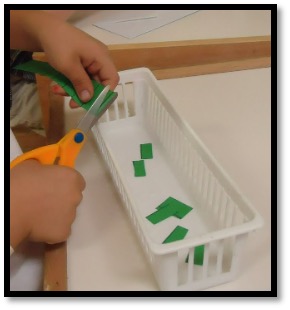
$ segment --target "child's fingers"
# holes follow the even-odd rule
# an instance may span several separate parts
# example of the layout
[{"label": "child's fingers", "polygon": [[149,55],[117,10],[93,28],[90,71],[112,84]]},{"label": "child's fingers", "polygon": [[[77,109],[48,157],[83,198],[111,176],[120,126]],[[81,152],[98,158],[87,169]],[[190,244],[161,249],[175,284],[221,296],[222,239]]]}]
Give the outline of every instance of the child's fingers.
[{"label": "child's fingers", "polygon": [[63,96],[68,96],[68,95],[62,87],[57,84],[53,84],[51,87],[52,92],[55,94]]},{"label": "child's fingers", "polygon": [[[53,93],[57,95],[65,96],[69,96],[64,90],[62,87],[57,84],[53,84],[51,87]],[[69,103],[69,106],[74,109],[74,108],[78,108],[79,106],[72,98]]]},{"label": "child's fingers", "polygon": [[[81,62],[74,62],[73,66],[72,65],[64,67],[62,70],[62,72],[71,82],[81,101],[85,102],[89,101],[92,97],[94,91],[93,86],[88,74],[85,70]],[[73,71],[71,68],[73,67]]]},{"label": "child's fingers", "polygon": [[72,98],[69,103],[69,106],[73,109],[80,107],[79,106]]},{"label": "child's fingers", "polygon": [[119,81],[119,76],[116,69],[114,65],[111,61],[103,59],[103,63],[101,63],[101,64],[96,61],[91,64],[87,69],[88,72],[95,80],[104,85],[109,85],[111,90],[114,90],[117,85]]},{"label": "child's fingers", "polygon": [[[55,84],[51,86],[51,89],[54,94],[64,96],[69,96],[69,95],[62,87],[57,84]],[[74,101],[72,99],[70,102],[70,106],[73,108],[80,106]]]}]

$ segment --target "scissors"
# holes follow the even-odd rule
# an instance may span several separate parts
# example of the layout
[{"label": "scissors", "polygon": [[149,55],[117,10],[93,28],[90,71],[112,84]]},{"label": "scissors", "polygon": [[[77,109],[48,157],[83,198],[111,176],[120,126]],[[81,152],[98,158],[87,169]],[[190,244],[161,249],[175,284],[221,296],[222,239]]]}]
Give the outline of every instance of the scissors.
[{"label": "scissors", "polygon": [[[90,108],[81,120],[76,128],[70,131],[57,143],[38,148],[23,154],[13,160],[10,164],[10,169],[11,169],[22,162],[29,159],[36,159],[41,163],[46,165],[55,164],[72,167],[74,167],[74,163],[87,138],[86,135],[89,130],[94,126],[97,121],[114,101],[117,97],[117,93],[113,93],[106,105],[99,113],[98,111],[104,100],[109,90],[109,86],[106,86],[102,91]],[[43,289],[46,291],[54,291],[67,290],[67,251],[66,242],[52,245],[46,244],[44,256],[44,262]]]},{"label": "scissors", "polygon": [[89,130],[94,126],[97,121],[109,107],[114,101],[117,97],[117,93],[114,93],[109,102],[107,103],[105,108],[99,113],[97,113],[99,108],[103,102],[109,90],[109,86],[106,86],[102,91],[90,108],[84,116],[80,121],[76,128],[69,131],[58,143],[45,146],[38,148],[23,154],[14,159],[10,164],[10,170],[25,160],[32,159],[36,159],[42,164],[56,164],[70,167],[74,167],[75,161],[85,142],[87,138],[86,135]]}]

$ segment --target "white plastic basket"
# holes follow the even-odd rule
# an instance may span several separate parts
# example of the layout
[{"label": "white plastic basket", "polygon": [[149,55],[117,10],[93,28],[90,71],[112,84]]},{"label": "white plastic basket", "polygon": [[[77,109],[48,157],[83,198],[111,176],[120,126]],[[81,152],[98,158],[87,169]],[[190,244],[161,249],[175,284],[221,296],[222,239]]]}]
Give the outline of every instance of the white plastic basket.
[{"label": "white plastic basket", "polygon": [[[244,241],[250,232],[262,226],[262,219],[229,178],[194,132],[176,113],[169,101],[159,89],[156,79],[148,69],[143,68],[120,72],[120,83],[117,88],[118,98],[93,129],[93,134],[119,192],[161,290],[200,290],[229,281],[235,277],[239,268],[239,262]],[[156,207],[169,196],[173,197],[194,208],[182,219],[171,217],[154,225],[145,218],[156,210]],[[147,177],[135,177],[132,161],[140,159],[139,144],[152,142],[154,158],[145,161]],[[164,240],[177,225],[190,229],[183,240],[162,244]],[[203,265],[194,265],[194,248],[204,244]]]}]

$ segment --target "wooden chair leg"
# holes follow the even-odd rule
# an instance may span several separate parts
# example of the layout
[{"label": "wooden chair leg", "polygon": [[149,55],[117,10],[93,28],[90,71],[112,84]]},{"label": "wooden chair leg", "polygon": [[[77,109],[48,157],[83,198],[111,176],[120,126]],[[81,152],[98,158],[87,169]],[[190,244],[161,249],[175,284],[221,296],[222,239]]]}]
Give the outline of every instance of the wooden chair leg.
[{"label": "wooden chair leg", "polygon": [[26,152],[39,147],[43,146],[47,144],[47,140],[46,136],[41,136],[43,135],[38,134],[31,129],[24,126],[17,126],[13,128],[12,129],[12,130],[23,152]]}]

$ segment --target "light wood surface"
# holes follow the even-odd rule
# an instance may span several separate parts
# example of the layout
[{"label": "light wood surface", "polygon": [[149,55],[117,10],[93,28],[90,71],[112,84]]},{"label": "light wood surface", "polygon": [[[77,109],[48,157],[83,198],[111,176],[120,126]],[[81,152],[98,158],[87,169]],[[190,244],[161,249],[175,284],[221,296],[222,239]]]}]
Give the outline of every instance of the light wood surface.
[{"label": "light wood surface", "polygon": [[[111,54],[119,70],[132,68],[137,65],[141,67],[149,67],[158,79],[165,79],[265,67],[270,66],[270,36],[263,36],[271,33],[271,12],[257,10],[207,10],[198,13],[139,37],[132,40],[107,32],[91,25],[96,19],[90,10],[91,18],[82,18],[77,26],[94,37],[108,45]],[[119,205],[119,200],[115,201],[114,192],[110,185],[102,164],[94,157],[95,153],[89,152],[91,145],[87,144],[81,155],[78,168],[88,181],[87,187],[92,190],[85,193],[80,212],[74,227],[75,233],[70,241],[69,257],[72,261],[69,274],[72,289],[123,289],[139,290],[156,289],[151,282],[148,284],[149,273],[147,269],[142,269],[146,263],[143,259],[143,255],[139,255],[139,245],[136,244],[126,214],[122,218],[121,208],[114,209],[118,220],[102,238],[95,238],[101,233],[105,222],[107,228],[112,222],[112,218],[108,216],[108,207]],[[267,106],[260,96],[265,95],[264,87],[265,81],[261,82],[262,74],[253,77],[263,86],[247,87],[247,83],[251,78],[251,72],[241,72],[238,76],[246,74],[247,78],[238,80],[227,91],[210,75],[194,79],[193,87],[189,87],[181,78],[179,88],[185,90],[182,94],[189,93],[188,98],[195,96],[193,109],[196,113],[188,113],[184,106],[184,112],[180,101],[188,102],[186,98],[176,98],[170,80],[161,81],[161,86],[168,86],[163,89],[174,102],[178,102],[176,109],[186,117],[191,117],[194,128],[201,131],[201,135],[210,149],[216,152],[219,158],[225,158],[224,163],[226,168],[244,187],[249,198],[260,207],[267,206],[269,189],[263,185],[268,178],[266,165],[261,165],[267,153],[259,143],[265,144],[265,128],[245,134],[247,143],[238,135],[235,143],[239,142],[238,146],[233,149],[238,151],[227,158],[227,138],[219,139],[220,134],[213,135],[221,128],[214,122],[223,116],[222,110],[213,111],[210,103],[207,111],[204,107],[211,100],[209,92],[205,92],[210,98],[204,98],[202,94],[197,95],[198,91],[202,92],[209,85],[213,87],[212,94],[223,99],[220,104],[225,104],[228,110],[226,103],[237,97],[231,95],[224,100],[223,95],[231,93],[231,89],[243,84],[242,94],[251,94],[243,102],[263,102],[263,107]],[[51,80],[37,75],[37,82],[39,90],[45,129],[48,136],[53,140],[57,140],[62,133],[63,124],[62,103],[56,106],[49,92]],[[47,251],[45,266],[44,290],[64,290],[68,288],[65,282],[57,280],[61,276],[66,282],[67,278],[66,256],[56,251]],[[245,282],[245,289],[262,288],[255,283],[263,283],[262,290],[267,290],[270,282],[264,279],[264,275],[269,275],[268,269],[270,256],[258,250],[257,261],[252,262],[249,272],[243,272],[240,278]],[[252,254],[264,244],[268,231],[264,230],[251,240],[253,245],[248,253]],[[36,145],[29,145],[30,134],[25,132],[19,132],[26,141],[28,147],[37,147],[36,143],[48,143],[46,139],[39,141],[39,137],[35,136]],[[255,152],[246,152],[239,156],[240,150],[244,144],[248,146],[248,139],[254,141],[249,149],[253,148]],[[99,182],[104,200],[97,209],[94,202],[100,199],[95,182]],[[217,290],[240,290],[240,284],[233,284],[217,287]],[[243,124],[240,120],[252,115],[252,113],[239,115],[233,124],[239,124],[238,128],[242,128]],[[126,237],[126,248],[118,248],[121,231]],[[73,126],[76,111],[69,110],[69,119]],[[36,53],[33,58],[46,61],[46,56],[42,53]],[[92,268],[98,269],[101,281],[96,281]],[[128,266],[127,256],[123,252],[131,253],[133,258]],[[226,127],[224,133],[234,133],[232,127]],[[256,114],[263,120],[263,108]],[[223,80],[227,75],[219,75],[216,80]],[[229,78],[226,82],[227,87],[233,81]],[[243,113],[245,105],[241,103],[240,108]],[[161,59],[152,59],[159,53]],[[75,268],[80,262],[84,268]],[[250,283],[246,276],[252,274]],[[245,176],[252,173],[249,181]],[[253,92],[258,98],[253,101]],[[253,159],[248,159],[249,154],[253,154]],[[252,125],[256,129],[257,119]],[[91,242],[94,246],[84,247]],[[103,213],[96,213],[103,207]],[[120,259],[114,259],[117,252]],[[254,158],[259,158],[256,166]],[[107,268],[113,260],[112,268]],[[256,171],[257,167],[262,167],[260,171]],[[252,255],[245,255],[251,260]],[[252,163],[247,170],[248,162]],[[241,162],[234,160],[243,158]],[[140,272],[137,277],[134,272]],[[139,277],[141,281],[134,281]],[[93,215],[95,220],[90,221]],[[218,92],[216,88],[224,91]],[[163,40],[168,42],[159,43]],[[188,53],[189,57],[184,57]]]},{"label": "light wood surface", "polygon": [[44,260],[44,266],[43,287],[44,291],[67,291],[67,247],[66,242],[54,245],[46,245],[45,249]]},{"label": "light wood surface", "polygon": [[[43,124],[46,134],[47,139],[47,143],[54,143],[58,141],[63,136],[64,132],[63,117],[64,117],[63,104],[63,97],[54,95],[51,91],[51,85],[52,81],[50,78],[40,75],[36,74],[36,79],[39,97],[40,102],[41,106],[43,120]],[[41,61],[47,61],[46,55],[43,53],[33,53],[33,59]]]},{"label": "light wood surface", "polygon": [[[113,60],[119,71],[139,67],[146,67],[152,70],[160,70],[172,68],[184,68],[190,66],[205,65],[237,61],[244,61],[250,59],[254,59],[270,57],[271,53],[271,40],[270,36],[260,36],[256,37],[234,38],[203,40],[193,40],[153,43],[114,45],[109,46],[109,50]],[[245,63],[245,69],[249,68]]]},{"label": "light wood surface", "polygon": [[[219,73],[257,68],[269,67],[271,64],[271,36],[254,37],[202,40],[181,41],[153,43],[125,44],[109,46],[109,50],[113,60],[119,71],[139,67],[147,67],[153,71],[157,79],[165,79],[215,73]],[[63,111],[60,104],[56,104],[57,99],[52,97],[50,93],[50,85],[52,81],[45,77],[37,75],[37,82],[42,109],[45,129],[49,140],[53,143],[63,135]],[[67,252],[66,243],[56,247],[49,247],[45,254],[44,275],[44,290],[67,290]],[[34,59],[46,61],[46,56],[42,53],[35,53]]]},{"label": "light wood surface", "polygon": [[197,65],[191,66],[162,69],[151,70],[158,80],[167,79],[186,77],[199,75],[219,73],[223,73],[237,71],[252,69],[271,67],[271,57],[262,57],[261,58],[257,58],[240,60],[221,62]]}]

